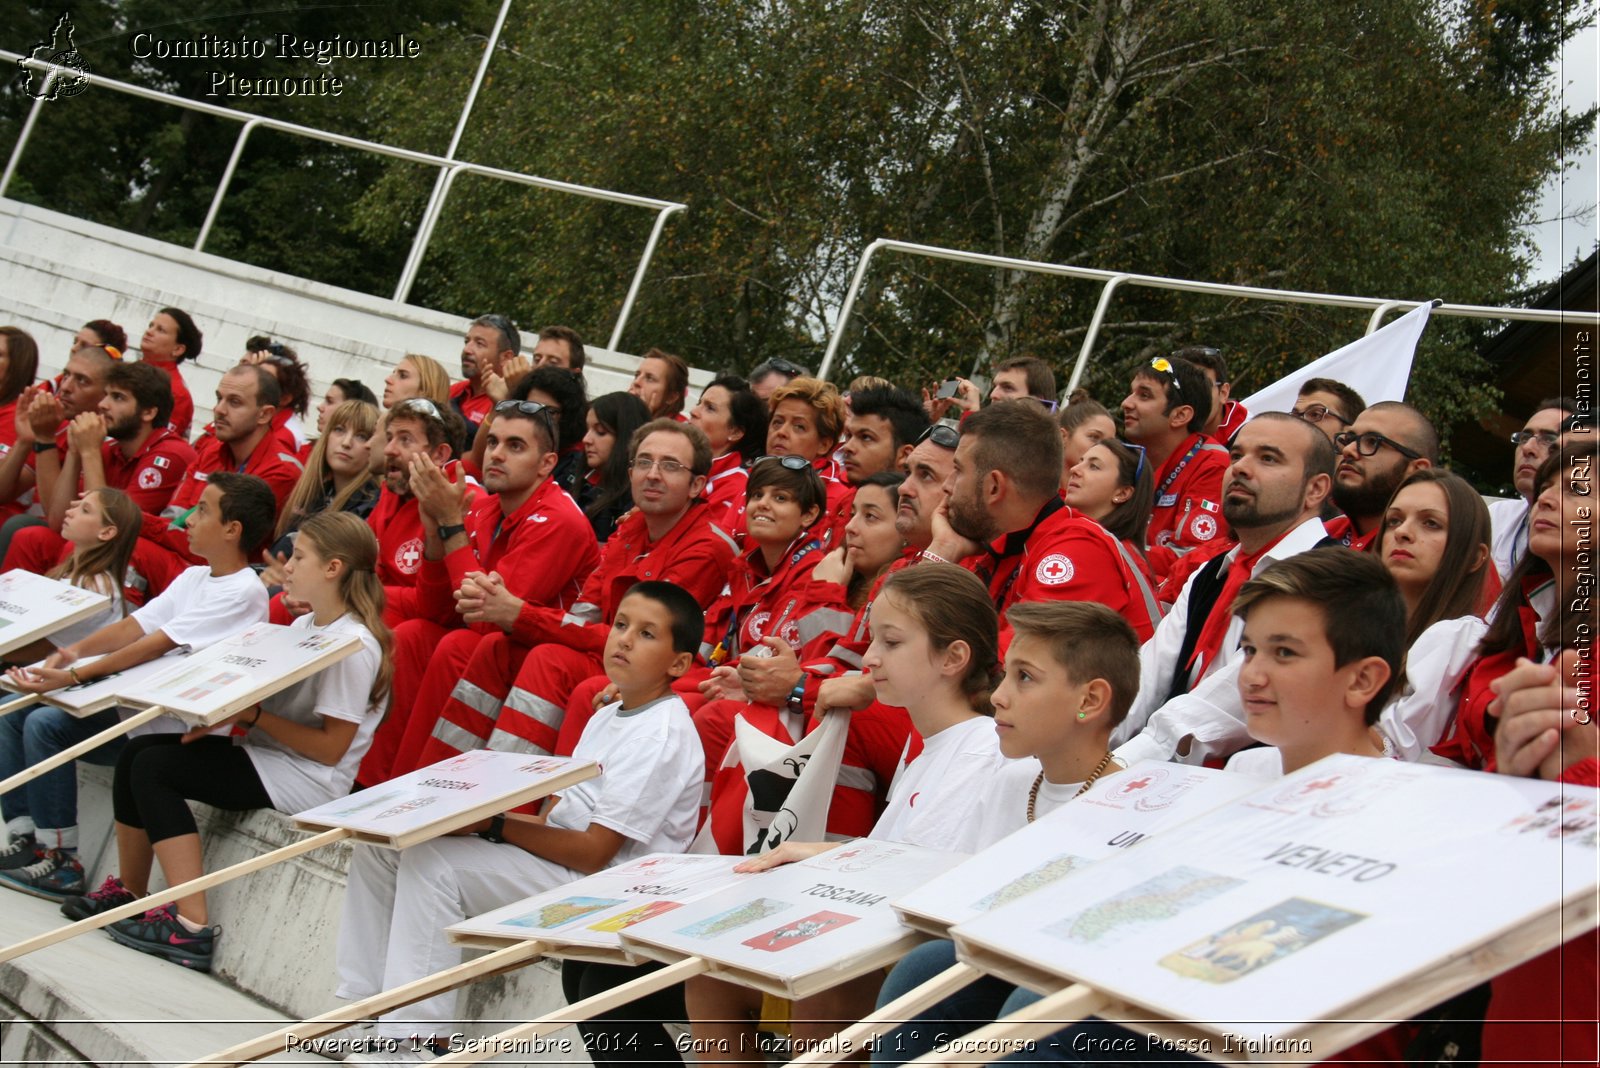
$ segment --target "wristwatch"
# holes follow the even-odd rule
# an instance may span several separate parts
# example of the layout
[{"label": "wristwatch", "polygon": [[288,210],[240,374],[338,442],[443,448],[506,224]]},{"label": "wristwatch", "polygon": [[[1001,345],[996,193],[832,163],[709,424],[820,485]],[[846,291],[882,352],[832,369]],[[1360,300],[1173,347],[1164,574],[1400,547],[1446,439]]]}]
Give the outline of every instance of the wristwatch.
[{"label": "wristwatch", "polygon": [[802,673],[801,679],[791,691],[786,700],[786,707],[790,712],[798,714],[804,711],[803,701],[806,685],[806,676]]},{"label": "wristwatch", "polygon": [[486,841],[497,844],[505,843],[506,839],[503,834],[506,818],[504,814],[497,814],[491,818],[488,828],[479,832],[477,836]]},{"label": "wristwatch", "polygon": [[447,542],[454,536],[458,534],[465,534],[467,527],[463,524],[454,524],[456,525],[443,526],[437,527],[437,534],[441,542]]},{"label": "wristwatch", "polygon": [[53,440],[48,441],[39,441],[32,444],[33,452],[37,454],[57,449],[60,446]]}]

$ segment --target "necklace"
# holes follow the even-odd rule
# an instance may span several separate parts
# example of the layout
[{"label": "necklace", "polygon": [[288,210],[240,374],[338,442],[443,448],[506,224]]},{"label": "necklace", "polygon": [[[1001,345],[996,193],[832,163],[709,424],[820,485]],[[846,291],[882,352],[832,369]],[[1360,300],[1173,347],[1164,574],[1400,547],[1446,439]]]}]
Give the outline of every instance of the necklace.
[{"label": "necklace", "polygon": [[[1108,751],[1071,799],[1075,799],[1085,793],[1104,772],[1112,760],[1112,754]],[[1044,782],[1045,776],[1042,769],[1034,781],[1029,794],[1027,810],[1027,822],[1031,824],[1035,821],[1036,804],[1039,792]]]}]

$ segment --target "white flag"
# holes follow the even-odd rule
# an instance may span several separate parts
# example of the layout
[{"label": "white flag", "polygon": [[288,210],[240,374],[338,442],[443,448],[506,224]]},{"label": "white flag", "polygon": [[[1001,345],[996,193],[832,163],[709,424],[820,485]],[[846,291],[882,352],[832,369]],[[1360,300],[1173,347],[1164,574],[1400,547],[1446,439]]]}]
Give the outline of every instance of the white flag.
[{"label": "white flag", "polygon": [[1370,405],[1379,401],[1404,401],[1416,347],[1433,307],[1432,301],[1425,303],[1386,326],[1318,359],[1276,381],[1241,402],[1252,415],[1267,411],[1288,412],[1293,409],[1302,383],[1311,378],[1327,378],[1341,382],[1355,390]]}]

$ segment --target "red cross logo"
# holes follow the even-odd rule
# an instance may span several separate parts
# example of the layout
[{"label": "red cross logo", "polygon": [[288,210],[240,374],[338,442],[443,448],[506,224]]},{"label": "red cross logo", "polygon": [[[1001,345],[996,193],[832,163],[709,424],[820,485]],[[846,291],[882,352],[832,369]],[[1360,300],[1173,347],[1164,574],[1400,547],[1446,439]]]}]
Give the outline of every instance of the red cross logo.
[{"label": "red cross logo", "polygon": [[1327,789],[1337,785],[1339,780],[1336,778],[1330,778],[1309,783],[1304,787],[1302,792]]},{"label": "red cross logo", "polygon": [[419,568],[423,550],[423,545],[420,539],[411,539],[399,548],[395,555],[396,564],[405,573],[413,573]]},{"label": "red cross logo", "polygon": [[1148,787],[1153,781],[1149,776],[1138,780],[1134,780],[1127,783],[1124,788],[1127,791],[1139,790]]}]

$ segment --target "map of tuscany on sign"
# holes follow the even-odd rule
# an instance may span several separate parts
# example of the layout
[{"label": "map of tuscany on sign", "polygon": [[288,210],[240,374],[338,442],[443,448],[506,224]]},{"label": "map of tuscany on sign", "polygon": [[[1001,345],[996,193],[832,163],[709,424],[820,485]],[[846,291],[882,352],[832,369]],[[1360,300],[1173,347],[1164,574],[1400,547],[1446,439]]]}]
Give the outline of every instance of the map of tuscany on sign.
[{"label": "map of tuscany on sign", "polygon": [[[1504,936],[1535,928],[1552,943],[1593,925],[1599,817],[1594,789],[1380,759],[1334,756],[1259,788],[1181,827],[951,929],[961,955],[989,971],[1022,979],[1043,974],[1084,983],[1162,1017],[1188,1022],[1206,1032],[1268,1043],[1305,1034],[1324,1020],[1385,1018],[1391,1005],[1401,1018],[1444,999],[1440,995],[1407,1012],[1442,966]],[[1563,934],[1551,920],[1566,903],[1569,923]]]}]

